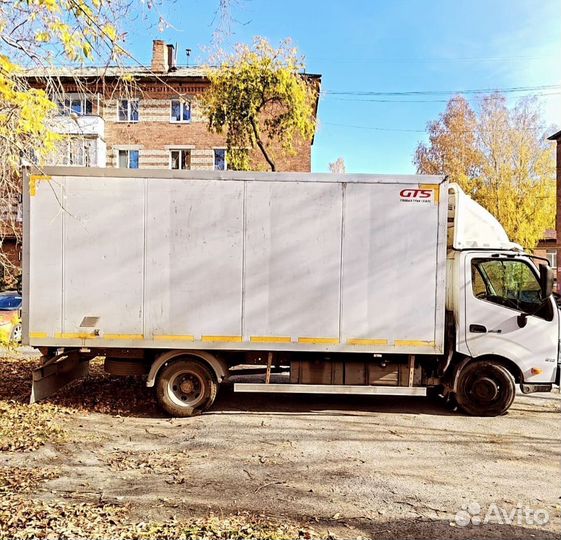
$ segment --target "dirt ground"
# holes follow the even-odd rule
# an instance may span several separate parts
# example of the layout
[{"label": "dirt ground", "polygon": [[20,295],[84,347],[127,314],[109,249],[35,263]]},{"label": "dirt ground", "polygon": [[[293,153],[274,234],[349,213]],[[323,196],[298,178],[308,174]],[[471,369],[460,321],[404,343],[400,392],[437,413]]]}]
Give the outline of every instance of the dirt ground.
[{"label": "dirt ground", "polygon": [[[223,385],[212,411],[192,419],[168,419],[155,407],[152,391],[133,379],[111,378],[96,368],[94,374],[38,407],[61,406],[67,439],[56,443],[47,442],[32,451],[0,451],[0,464],[5,467],[50,468],[57,471],[57,477],[47,479],[27,497],[81,503],[95,501],[129,505],[133,519],[140,521],[246,513],[311,527],[321,535],[339,538],[522,538],[559,539],[561,531],[561,400],[559,392],[517,397],[508,415],[497,418],[471,418],[422,398],[315,396],[233,394],[232,385]],[[36,359],[30,352],[17,364],[4,364],[4,374],[12,383],[2,386],[3,398],[22,404],[27,397],[30,367]],[[480,504],[479,518],[497,506],[490,523],[462,526],[454,520],[457,513],[472,503]],[[521,518],[524,507],[549,513],[549,522],[543,526],[529,525]],[[514,515],[514,524],[497,523],[500,511]]]}]

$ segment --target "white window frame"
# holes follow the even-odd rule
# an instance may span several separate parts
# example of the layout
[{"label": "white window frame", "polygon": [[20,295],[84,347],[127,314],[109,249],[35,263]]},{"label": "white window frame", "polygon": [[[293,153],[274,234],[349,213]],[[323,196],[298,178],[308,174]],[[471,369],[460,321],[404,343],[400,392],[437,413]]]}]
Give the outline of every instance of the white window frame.
[{"label": "white window frame", "polygon": [[[136,123],[140,122],[140,100],[136,98],[130,99],[125,98],[123,99],[117,99],[117,122],[124,123]],[[127,102],[127,119],[123,120],[120,118],[120,114],[121,102],[125,101]],[[138,119],[134,120],[131,119],[131,113],[132,109],[131,105],[134,101],[137,105]]]},{"label": "white window frame", "polygon": [[223,150],[224,152],[224,169],[218,169],[220,170],[224,170],[224,171],[228,170],[227,149],[224,147],[216,147],[212,149],[213,151],[213,170],[217,170],[216,167],[216,151],[219,150]]},{"label": "white window frame", "polygon": [[[59,114],[63,116],[68,116],[73,113],[79,116],[88,116],[93,115],[93,100],[89,97],[83,94],[75,93],[69,93],[53,100],[57,103]],[[72,101],[80,101],[81,109],[81,113],[77,113],[72,110]],[[86,112],[86,102],[90,101],[91,107],[91,112],[89,113]],[[69,104],[68,109],[66,106],[66,102],[70,103]]]},{"label": "white window frame", "polygon": [[[546,253],[546,257],[552,269],[557,269],[558,262],[557,257],[557,250],[547,250]],[[555,263],[555,264],[552,263],[556,262]]]},{"label": "white window frame", "polygon": [[[192,157],[193,157],[191,148],[169,148],[169,169],[172,170],[191,170],[192,168]],[[173,164],[172,153],[175,152],[181,152],[179,153],[188,152],[189,154],[189,168],[185,169],[180,168],[178,169],[172,169],[172,162]],[[182,160],[180,155],[180,165]]]},{"label": "white window frame", "polygon": [[[171,99],[170,102],[169,114],[170,116],[170,123],[179,124],[187,124],[191,123],[192,115],[192,107],[190,102],[178,99]],[[173,105],[174,102],[179,102],[180,106],[180,120],[176,120],[172,115]],[[189,120],[183,120],[184,109],[186,105],[189,107]]]},{"label": "white window frame", "polygon": [[116,164],[117,168],[126,168],[124,167],[120,167],[120,152],[127,152],[127,169],[132,169],[130,166],[131,160],[131,152],[138,152],[138,167],[133,169],[139,169],[140,167],[140,149],[136,148],[116,148]]}]

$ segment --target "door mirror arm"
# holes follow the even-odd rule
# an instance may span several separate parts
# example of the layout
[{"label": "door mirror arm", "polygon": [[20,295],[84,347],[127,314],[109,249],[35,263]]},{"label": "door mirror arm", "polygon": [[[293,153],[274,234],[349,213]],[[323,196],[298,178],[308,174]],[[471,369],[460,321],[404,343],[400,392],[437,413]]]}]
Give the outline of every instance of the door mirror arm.
[{"label": "door mirror arm", "polygon": [[549,302],[549,296],[544,298],[540,304],[537,308],[530,312],[523,312],[517,316],[517,321],[519,328],[524,328],[527,324],[527,317],[535,315]]}]

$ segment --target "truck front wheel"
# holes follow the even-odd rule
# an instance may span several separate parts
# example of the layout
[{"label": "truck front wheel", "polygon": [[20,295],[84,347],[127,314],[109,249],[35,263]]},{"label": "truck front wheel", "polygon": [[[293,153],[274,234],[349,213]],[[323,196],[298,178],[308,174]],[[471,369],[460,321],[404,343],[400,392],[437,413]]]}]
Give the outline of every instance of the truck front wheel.
[{"label": "truck front wheel", "polygon": [[466,365],[461,371],[458,379],[456,396],[457,402],[461,409],[470,415],[479,416],[498,416],[504,414],[512,404],[515,396],[515,382],[513,377],[506,368],[492,361],[475,361]]},{"label": "truck front wheel", "polygon": [[192,358],[179,358],[171,361],[163,366],[158,375],[156,382],[156,393],[159,404],[166,412],[175,417],[189,417],[201,413],[212,405],[217,395],[218,383],[212,369],[203,362]]}]

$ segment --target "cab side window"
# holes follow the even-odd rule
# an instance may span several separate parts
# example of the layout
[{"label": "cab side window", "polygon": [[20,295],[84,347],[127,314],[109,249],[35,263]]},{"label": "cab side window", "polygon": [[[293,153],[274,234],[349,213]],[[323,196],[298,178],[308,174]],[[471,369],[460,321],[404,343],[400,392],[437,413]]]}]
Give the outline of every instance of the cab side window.
[{"label": "cab side window", "polygon": [[493,259],[474,259],[471,266],[472,274],[472,287],[473,293],[476,298],[501,305],[521,312],[532,313],[542,307],[543,300],[540,286],[537,276],[528,264],[523,261],[517,260]]}]

